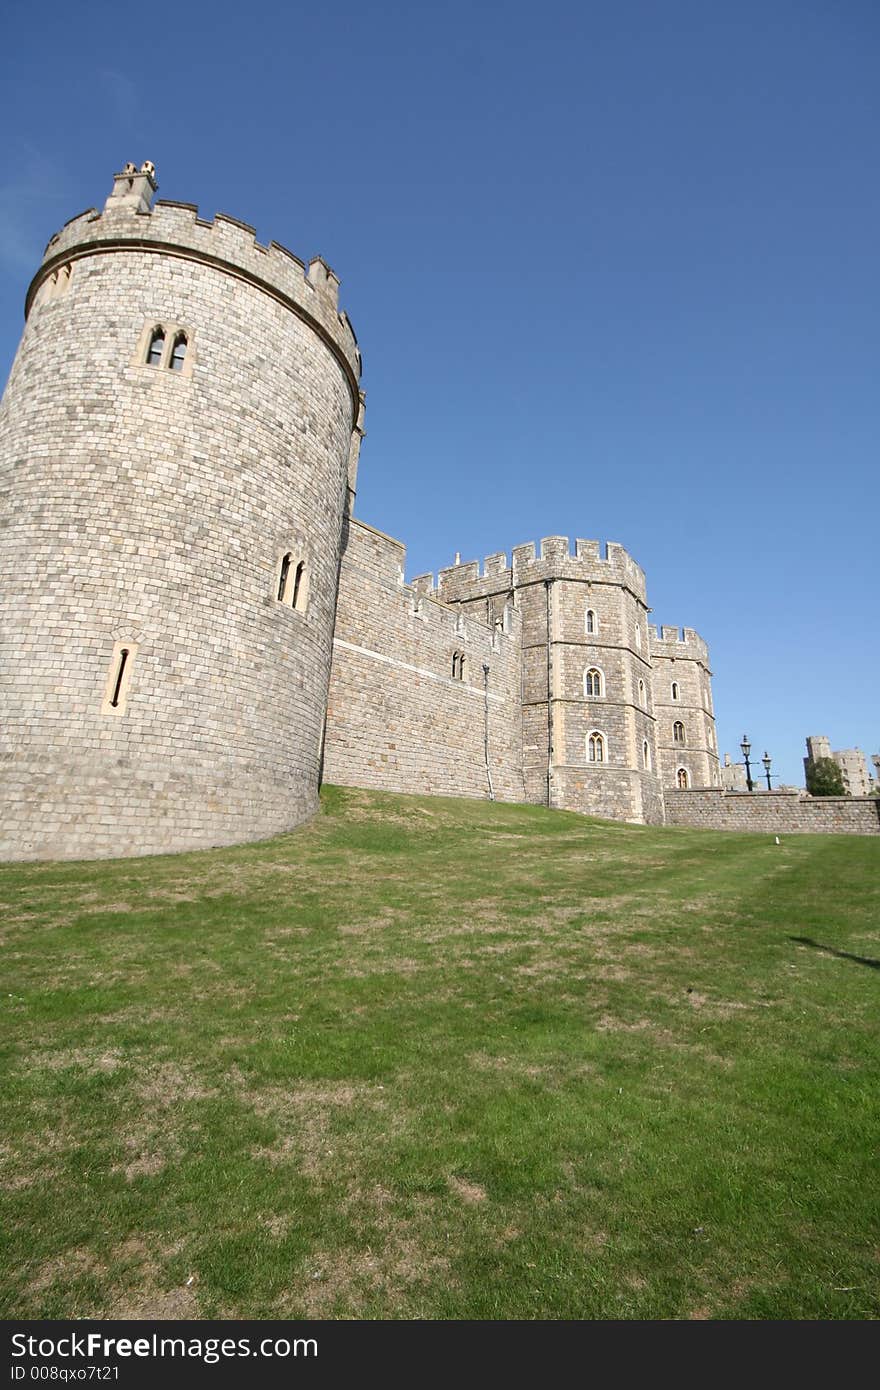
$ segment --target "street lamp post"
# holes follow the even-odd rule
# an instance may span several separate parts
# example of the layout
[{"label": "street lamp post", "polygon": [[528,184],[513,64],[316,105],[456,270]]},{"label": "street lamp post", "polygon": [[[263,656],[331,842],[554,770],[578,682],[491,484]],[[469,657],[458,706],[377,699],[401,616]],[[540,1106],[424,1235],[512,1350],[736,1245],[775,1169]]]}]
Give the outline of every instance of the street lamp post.
[{"label": "street lamp post", "polygon": [[767,787],[768,791],[772,790],[770,769],[771,765],[771,758],[766,750],[762,760],[764,768],[767,782]]},{"label": "street lamp post", "polygon": [[751,767],[749,759],[749,754],[751,750],[751,744],[746,734],[744,734],[741,744],[741,749],[743,754],[746,772],[747,790],[751,793],[754,789],[754,784],[751,775]]}]

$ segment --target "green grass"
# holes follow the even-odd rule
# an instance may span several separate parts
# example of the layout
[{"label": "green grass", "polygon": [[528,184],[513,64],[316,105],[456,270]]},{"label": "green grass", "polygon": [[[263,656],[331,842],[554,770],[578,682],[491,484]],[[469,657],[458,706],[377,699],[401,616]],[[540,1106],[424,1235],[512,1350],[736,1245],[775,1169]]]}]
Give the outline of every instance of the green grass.
[{"label": "green grass", "polygon": [[763,837],[630,827],[530,808],[324,789],[322,814],[302,830],[262,844],[169,858],[3,867],[3,1116],[0,1315],[9,1317],[852,1318],[878,1314],[878,840],[849,837]]}]

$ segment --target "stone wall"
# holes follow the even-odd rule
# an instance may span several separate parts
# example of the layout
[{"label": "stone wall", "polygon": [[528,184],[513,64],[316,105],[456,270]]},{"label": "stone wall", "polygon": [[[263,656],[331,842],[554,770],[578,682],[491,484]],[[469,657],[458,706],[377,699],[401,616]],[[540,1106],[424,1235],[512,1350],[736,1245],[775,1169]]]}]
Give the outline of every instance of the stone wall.
[{"label": "stone wall", "polygon": [[[507,631],[456,611],[404,582],[405,548],[401,543],[352,518],[349,524],[342,564],[328,704],[323,773],[325,782],[410,793],[488,798],[490,789],[485,753],[486,716],[488,711],[489,772],[497,800],[523,801],[519,619],[511,617]],[[453,657],[460,652],[466,657],[464,680],[453,678]],[[489,667],[488,692],[484,686],[483,664]]]},{"label": "stone wall", "polygon": [[812,833],[835,834],[880,834],[880,799],[843,797],[811,798],[798,791],[788,792],[743,793],[712,789],[681,791],[668,789],[664,792],[667,825],[758,833],[789,834]]}]

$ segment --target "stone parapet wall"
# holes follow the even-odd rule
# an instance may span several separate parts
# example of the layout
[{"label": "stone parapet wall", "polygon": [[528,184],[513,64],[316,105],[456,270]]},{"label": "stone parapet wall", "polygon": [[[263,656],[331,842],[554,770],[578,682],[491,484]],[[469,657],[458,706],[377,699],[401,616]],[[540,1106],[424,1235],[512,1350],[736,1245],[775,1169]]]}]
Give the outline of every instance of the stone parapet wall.
[{"label": "stone parapet wall", "polygon": [[[488,705],[489,769],[497,800],[523,801],[519,619],[512,614],[507,633],[456,611],[404,583],[405,549],[401,543],[354,519],[350,520],[341,572],[326,730],[323,775],[326,782],[409,793],[488,797],[490,789],[485,756],[486,711]],[[465,680],[452,678],[452,658],[459,650],[467,656]],[[488,701],[484,687],[483,664],[489,665]]]},{"label": "stone parapet wall", "polygon": [[880,834],[880,799],[842,797],[812,798],[801,792],[767,792],[743,793],[708,788],[685,791],[665,789],[666,821],[668,825],[758,833],[791,834],[809,833],[875,835]]},{"label": "stone parapet wall", "polygon": [[652,656],[665,657],[672,660],[682,657],[700,662],[704,666],[708,667],[709,654],[706,642],[694,629],[665,625],[648,624],[648,633]]},{"label": "stone parapet wall", "polygon": [[[514,547],[511,554],[511,565],[507,566],[507,554],[502,552],[486,557],[481,570],[479,561],[470,561],[440,570],[438,577],[437,595],[446,602],[469,600],[552,579],[563,579],[600,584],[625,585],[644,603],[646,599],[646,582],[643,570],[621,545],[608,541],[603,552],[599,540],[575,539],[573,553],[569,537],[544,537],[537,550],[534,542]],[[417,576],[413,583],[424,593],[433,591],[433,574]]]}]

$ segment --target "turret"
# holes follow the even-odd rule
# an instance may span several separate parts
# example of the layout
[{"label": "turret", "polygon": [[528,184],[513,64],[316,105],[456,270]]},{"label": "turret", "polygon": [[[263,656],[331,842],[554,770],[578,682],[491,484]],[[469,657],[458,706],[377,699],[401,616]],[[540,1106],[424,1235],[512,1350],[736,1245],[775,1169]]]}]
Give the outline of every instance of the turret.
[{"label": "turret", "polygon": [[0,463],[8,511],[0,542],[5,703],[0,742],[5,774],[0,798],[0,853],[10,858],[121,856],[225,844],[269,835],[297,824],[316,807],[342,532],[363,426],[359,352],[351,325],[338,306],[338,279],[321,257],[306,264],[278,243],[260,246],[251,226],[222,214],[207,222],[192,205],[157,201],[155,167],[124,165],[102,210],[81,213],[52,238],[27,296],[27,324],[0,411]]},{"label": "turret", "polygon": [[681,790],[721,785],[708,648],[703,638],[694,629],[665,625],[659,627],[652,625],[648,628],[652,669],[652,685],[659,761],[664,787]]}]

